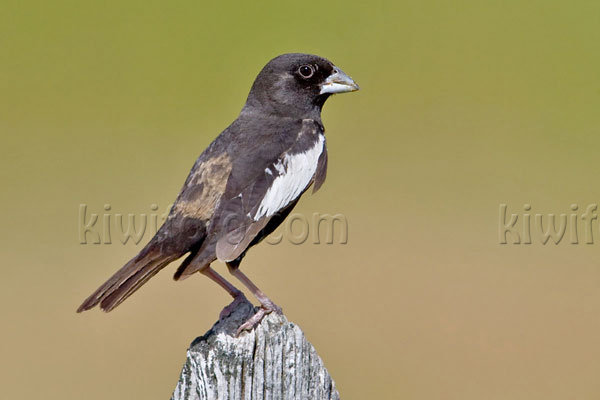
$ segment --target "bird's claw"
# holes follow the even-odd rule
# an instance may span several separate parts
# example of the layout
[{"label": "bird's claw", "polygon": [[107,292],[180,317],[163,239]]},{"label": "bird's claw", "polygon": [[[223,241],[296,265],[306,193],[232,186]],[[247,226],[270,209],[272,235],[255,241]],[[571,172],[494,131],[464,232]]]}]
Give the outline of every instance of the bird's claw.
[{"label": "bird's claw", "polygon": [[262,305],[255,314],[242,324],[238,329],[236,333],[236,337],[246,330],[250,331],[256,327],[262,320],[265,316],[273,312],[282,315],[283,313],[281,308],[269,300],[269,301]]},{"label": "bird's claw", "polygon": [[236,333],[236,337],[240,335],[243,331],[247,330],[250,331],[256,327],[260,323],[264,317],[273,310],[267,310],[261,307],[257,312],[239,327]]}]

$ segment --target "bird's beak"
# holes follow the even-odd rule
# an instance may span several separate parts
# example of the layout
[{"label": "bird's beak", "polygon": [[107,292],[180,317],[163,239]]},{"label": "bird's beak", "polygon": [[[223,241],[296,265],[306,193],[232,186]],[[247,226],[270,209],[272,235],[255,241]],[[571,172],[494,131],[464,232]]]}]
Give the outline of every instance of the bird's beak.
[{"label": "bird's beak", "polygon": [[359,90],[359,86],[347,75],[340,69],[336,67],[333,72],[321,85],[320,94],[331,93],[329,94],[339,93],[350,92]]}]

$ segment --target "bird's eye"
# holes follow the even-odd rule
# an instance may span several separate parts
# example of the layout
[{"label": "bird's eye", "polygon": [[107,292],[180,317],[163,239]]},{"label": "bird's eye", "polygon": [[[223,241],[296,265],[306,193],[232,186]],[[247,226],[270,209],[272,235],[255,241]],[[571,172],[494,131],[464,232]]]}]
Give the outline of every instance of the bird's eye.
[{"label": "bird's eye", "polygon": [[302,65],[298,70],[299,74],[304,78],[307,79],[313,76],[314,72],[314,68],[310,65]]}]

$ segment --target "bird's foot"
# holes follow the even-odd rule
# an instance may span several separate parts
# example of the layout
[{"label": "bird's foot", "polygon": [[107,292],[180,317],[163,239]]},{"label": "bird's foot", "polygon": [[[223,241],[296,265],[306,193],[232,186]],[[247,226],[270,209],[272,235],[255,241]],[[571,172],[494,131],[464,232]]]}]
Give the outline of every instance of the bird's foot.
[{"label": "bird's foot", "polygon": [[275,312],[281,315],[283,314],[282,308],[277,305],[270,300],[270,299],[265,297],[258,300],[261,302],[261,308],[267,309],[269,313],[271,312]]},{"label": "bird's foot", "polygon": [[239,327],[235,335],[238,336],[245,330],[251,331],[253,329],[261,322],[264,317],[271,312],[271,310],[267,310],[261,307],[257,312]]},{"label": "bird's foot", "polygon": [[239,291],[235,296],[233,301],[228,305],[220,312],[219,319],[223,319],[231,314],[240,303],[249,302],[243,292]]},{"label": "bird's foot", "polygon": [[281,315],[282,313],[282,309],[270,300],[268,298],[267,301],[261,301],[262,305],[261,306],[256,313],[240,326],[237,331],[236,336],[238,336],[245,330],[251,331],[253,329],[260,323],[265,316],[273,312],[275,312]]}]

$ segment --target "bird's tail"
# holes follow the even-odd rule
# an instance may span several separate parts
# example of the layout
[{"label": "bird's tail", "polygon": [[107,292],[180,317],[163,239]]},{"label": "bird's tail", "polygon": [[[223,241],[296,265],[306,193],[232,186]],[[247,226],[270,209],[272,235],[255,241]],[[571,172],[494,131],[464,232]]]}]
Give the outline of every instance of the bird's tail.
[{"label": "bird's tail", "polygon": [[132,294],[148,280],[169,263],[178,258],[176,255],[168,254],[164,254],[156,241],[152,240],[148,244],[140,253],[126,264],[85,300],[76,311],[79,312],[88,310],[99,304],[102,310],[108,312],[112,310]]}]

